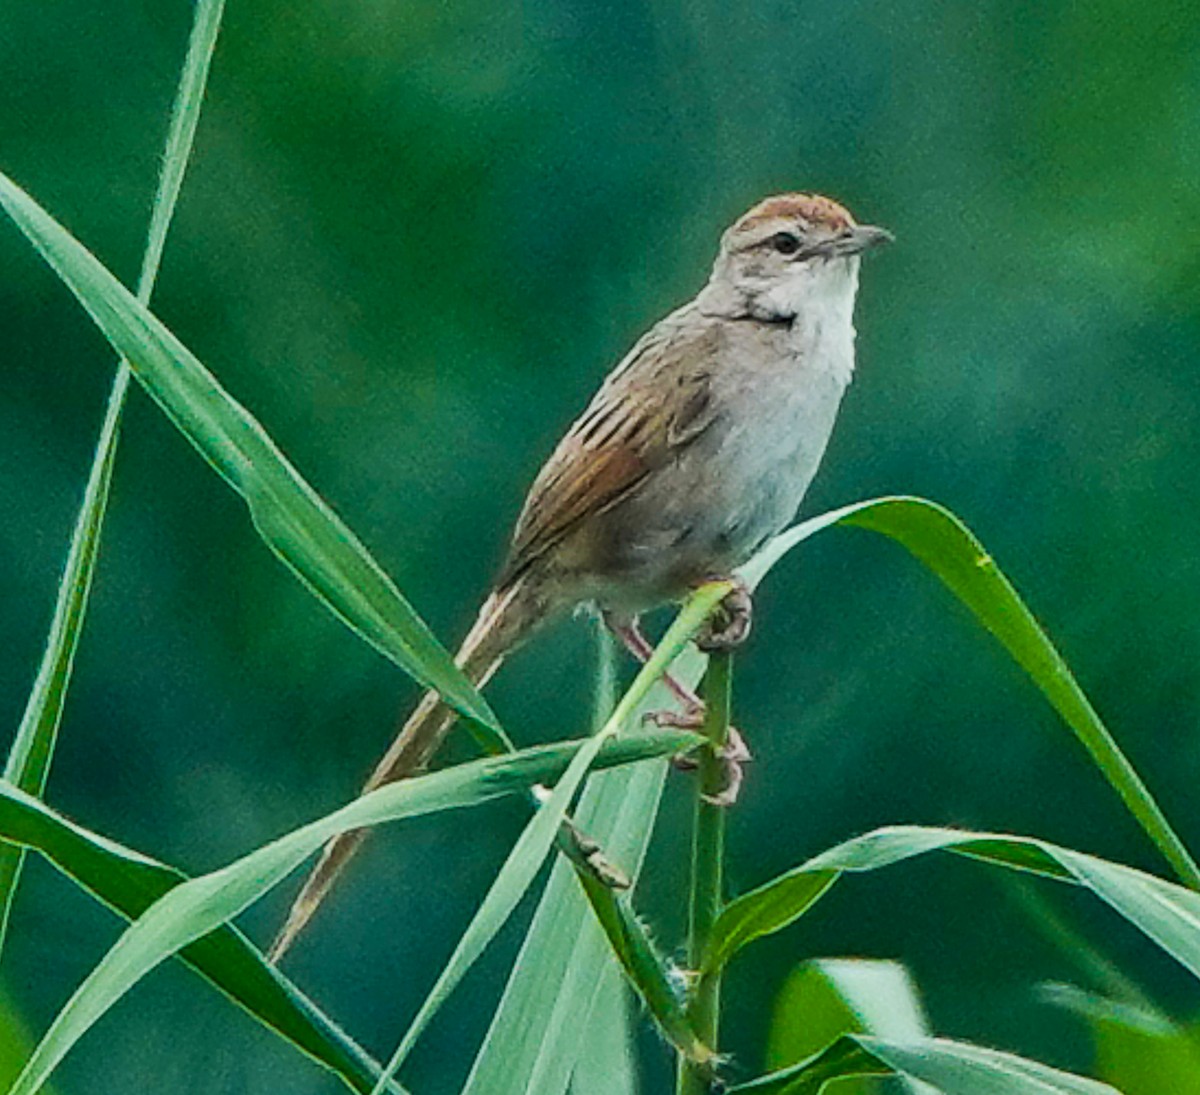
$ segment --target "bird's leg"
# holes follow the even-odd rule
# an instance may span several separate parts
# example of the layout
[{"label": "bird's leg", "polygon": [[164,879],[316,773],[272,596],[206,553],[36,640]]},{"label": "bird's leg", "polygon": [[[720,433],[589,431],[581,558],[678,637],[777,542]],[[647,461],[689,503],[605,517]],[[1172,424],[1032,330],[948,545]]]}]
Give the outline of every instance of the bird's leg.
[{"label": "bird's leg", "polygon": [[[648,713],[644,719],[661,727],[667,726],[688,729],[699,729],[703,724],[706,709],[704,703],[695,692],[668,671],[663,676],[663,682],[682,707],[682,711],[660,711]],[[727,742],[720,755],[729,778],[726,787],[719,795],[709,798],[714,805],[731,806],[736,800],[743,778],[742,764],[751,760],[752,756],[740,732],[734,727],[729,726]],[[653,648],[642,632],[636,617],[626,620],[605,611],[602,615],[606,626],[638,662],[645,664],[653,653]],[[673,762],[679,769],[694,770],[697,763],[689,757],[677,757]]]},{"label": "bird's leg", "polygon": [[[646,664],[653,652],[653,648],[642,632],[636,617],[627,622],[605,611],[603,618],[605,625],[639,663]],[[699,726],[704,714],[704,703],[693,691],[681,682],[669,670],[663,674],[663,682],[684,709],[683,713],[662,713],[676,715],[683,720],[699,720],[663,723],[688,728]]]}]

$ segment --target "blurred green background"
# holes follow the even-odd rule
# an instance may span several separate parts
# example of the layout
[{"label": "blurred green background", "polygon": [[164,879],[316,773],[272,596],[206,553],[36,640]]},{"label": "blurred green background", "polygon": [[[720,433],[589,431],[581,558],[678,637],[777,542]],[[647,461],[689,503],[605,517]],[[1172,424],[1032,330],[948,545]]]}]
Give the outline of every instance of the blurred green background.
[{"label": "blurred green background", "polygon": [[[972,525],[1045,624],[1184,837],[1199,848],[1200,650],[1200,20],[1188,2],[631,3],[230,0],[193,162],[169,244],[154,309],[247,405],[385,565],[448,644],[470,624],[532,474],[600,378],[645,327],[700,287],[723,226],[765,192],[817,188],[897,233],[898,245],[865,264],[859,314],[859,370],[807,513],[888,491],[920,493],[949,505]],[[98,582],[48,798],[85,824],[194,872],[214,867],[352,796],[416,688],[321,611],[260,545],[241,506],[139,391],[130,404]],[[742,890],[842,838],[891,821],[949,824],[1024,832],[1159,871],[1154,854],[1039,695],[928,575],[896,548],[863,532],[832,530],[798,551],[762,588],[754,639],[739,662],[736,709],[758,757],[731,823],[731,884]],[[0,12],[0,164],[129,283],[136,275],[165,126],[193,12],[186,0],[8,0]],[[984,867],[933,860],[845,884],[809,920],[741,958],[729,982],[729,1046],[745,1075],[760,1063],[771,999],[790,967],[809,954],[889,956],[910,964],[938,1030],[1086,1069],[1090,1051],[1082,1026],[1037,998],[1041,979],[1079,979],[1072,957],[1046,943]],[[14,228],[0,224],[0,718],[15,729],[35,669],[114,363],[103,339]],[[293,976],[370,1048],[385,1054],[426,992],[523,821],[515,804],[394,829],[374,842],[289,961]],[[59,1091],[335,1092],[340,1086],[173,965],[142,984],[62,1066]],[[29,1025],[40,1031],[118,932],[118,921],[36,861],[19,896],[0,982]],[[521,653],[492,688],[496,709],[523,743],[577,732],[588,715],[589,628],[574,620]],[[439,1019],[407,1072],[419,1092],[457,1091],[520,935],[518,922]],[[1181,1016],[1198,1006],[1194,985],[1125,925],[1059,888],[1048,895]],[[675,776],[639,902],[668,948],[680,940],[687,779]],[[247,914],[248,930],[265,942],[292,888]],[[643,1046],[655,1091],[668,1053],[651,1037]]]}]

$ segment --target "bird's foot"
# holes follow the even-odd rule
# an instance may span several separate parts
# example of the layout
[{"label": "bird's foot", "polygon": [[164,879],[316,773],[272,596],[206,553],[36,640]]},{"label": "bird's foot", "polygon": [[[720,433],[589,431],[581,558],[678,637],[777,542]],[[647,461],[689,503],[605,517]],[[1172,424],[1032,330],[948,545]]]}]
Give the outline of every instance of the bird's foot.
[{"label": "bird's foot", "polygon": [[[663,682],[679,703],[681,710],[661,710],[646,714],[642,721],[659,726],[698,730],[702,728],[705,717],[705,705],[692,689],[682,683],[668,671],[663,676]],[[730,805],[735,801],[743,779],[742,765],[753,758],[736,728],[729,727],[727,741],[720,754],[727,776],[724,790],[705,799],[716,805]],[[636,619],[625,621],[610,613],[604,613],[605,622],[611,631],[643,665],[652,654],[652,648],[641,632]],[[734,643],[744,640],[750,625],[750,594],[744,583],[740,583],[723,601],[714,614],[723,612],[727,604],[731,604],[731,615],[740,615],[740,633]],[[699,766],[695,757],[674,758],[673,764],[682,770],[694,770]]]},{"label": "bird's foot", "polygon": [[744,643],[750,632],[752,623],[752,600],[749,588],[743,580],[734,578],[735,586],[716,607],[709,618],[696,634],[695,643],[700,650],[708,653],[728,651]]},{"label": "bird's foot", "polygon": [[[754,759],[743,737],[737,727],[729,726],[725,745],[716,752],[725,776],[723,789],[715,793],[703,795],[704,800],[714,806],[725,807],[733,805],[737,800],[744,777],[743,765]],[[683,712],[666,710],[648,713],[642,720],[658,726],[697,730],[702,728],[705,716],[703,705]],[[674,758],[672,762],[677,769],[684,771],[695,771],[699,766],[699,762],[693,754]]]}]

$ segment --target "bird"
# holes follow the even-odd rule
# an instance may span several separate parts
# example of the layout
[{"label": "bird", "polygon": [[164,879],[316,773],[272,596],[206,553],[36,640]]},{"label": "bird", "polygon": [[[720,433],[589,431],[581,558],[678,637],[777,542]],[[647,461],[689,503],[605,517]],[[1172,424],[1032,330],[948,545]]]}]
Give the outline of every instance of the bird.
[{"label": "bird", "polygon": [[[613,634],[641,661],[651,650],[638,625],[642,613],[681,599],[704,581],[732,578],[737,568],[793,520],[822,459],[855,364],[854,312],[861,254],[894,238],[885,228],[858,224],[842,203],[816,193],[789,192],[765,197],[737,219],[722,235],[710,276],[695,297],[652,326],[612,370],[537,474],[518,517],[505,562],[455,658],[463,673],[482,688],[507,656],[545,623],[585,604],[594,605]],[[363,792],[424,771],[455,719],[454,714],[432,690],[423,697],[370,777]],[[304,927],[366,833],[359,829],[331,839],[297,898],[270,954],[276,961]],[[735,645],[750,631],[751,603],[745,584],[737,583],[697,642],[708,650]],[[683,710],[666,721],[693,724],[702,716],[702,704],[692,692],[670,678]],[[748,752],[736,735],[727,755],[733,796]]]}]

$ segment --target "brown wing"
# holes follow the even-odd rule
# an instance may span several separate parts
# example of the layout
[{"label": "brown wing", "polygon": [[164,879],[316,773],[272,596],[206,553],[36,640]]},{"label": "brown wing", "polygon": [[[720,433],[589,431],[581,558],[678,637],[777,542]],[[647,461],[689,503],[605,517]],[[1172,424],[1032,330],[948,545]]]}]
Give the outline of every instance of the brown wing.
[{"label": "brown wing", "polygon": [[647,334],[608,378],[580,418],[570,428],[536,478],[517,522],[510,552],[497,586],[509,584],[589,516],[606,511],[636,490],[650,473],[671,459],[674,453],[704,432],[717,419],[710,388],[710,376],[720,339],[719,329],[707,324],[700,328],[666,321]]}]

